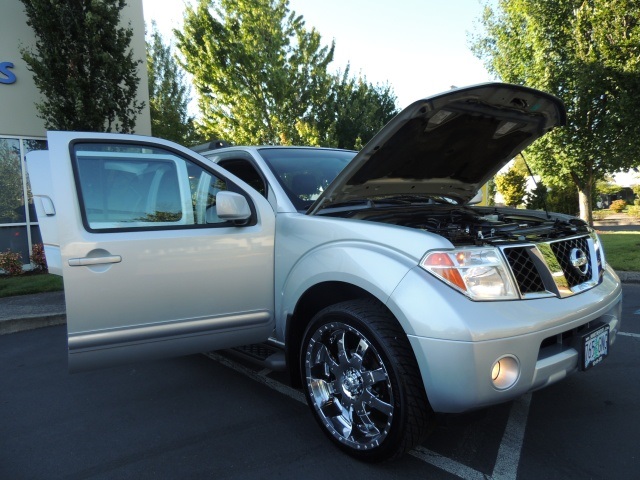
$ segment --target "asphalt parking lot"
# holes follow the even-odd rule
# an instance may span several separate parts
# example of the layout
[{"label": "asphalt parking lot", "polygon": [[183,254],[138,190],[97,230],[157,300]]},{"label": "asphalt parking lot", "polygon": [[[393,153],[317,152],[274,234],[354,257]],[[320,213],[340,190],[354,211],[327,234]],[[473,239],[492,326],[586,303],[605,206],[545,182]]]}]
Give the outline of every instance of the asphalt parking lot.
[{"label": "asphalt parking lot", "polygon": [[601,365],[511,403],[459,417],[444,417],[428,441],[395,463],[368,465],[351,459],[334,448],[315,424],[299,392],[287,386],[286,375],[259,370],[224,354],[197,355],[70,375],[66,369],[66,342],[64,325],[0,336],[0,479],[68,478],[323,478],[347,476],[351,478],[516,479],[636,479],[640,470],[640,284],[623,286],[625,296],[622,331],[609,357]]}]

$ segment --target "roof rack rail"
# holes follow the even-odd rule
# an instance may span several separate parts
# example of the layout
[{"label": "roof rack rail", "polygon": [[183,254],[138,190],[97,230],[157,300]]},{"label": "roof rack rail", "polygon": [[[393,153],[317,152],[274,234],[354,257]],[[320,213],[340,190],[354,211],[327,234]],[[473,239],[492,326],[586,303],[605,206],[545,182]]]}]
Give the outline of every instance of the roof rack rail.
[{"label": "roof rack rail", "polygon": [[222,140],[216,139],[217,140],[212,140],[206,143],[190,147],[194,151],[199,153],[204,151],[211,150],[228,147],[230,146],[230,143]]}]

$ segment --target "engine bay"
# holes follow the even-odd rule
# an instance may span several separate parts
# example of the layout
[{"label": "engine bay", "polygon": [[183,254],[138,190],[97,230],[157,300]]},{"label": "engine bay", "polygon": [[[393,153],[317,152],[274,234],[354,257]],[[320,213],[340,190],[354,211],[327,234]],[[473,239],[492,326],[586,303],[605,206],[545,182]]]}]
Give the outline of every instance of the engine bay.
[{"label": "engine bay", "polygon": [[537,242],[564,238],[589,231],[586,223],[577,218],[566,215],[549,213],[538,211],[496,207],[476,207],[449,205],[433,205],[408,208],[388,207],[351,211],[348,217],[419,229],[445,237],[454,245],[496,245],[508,243]]}]

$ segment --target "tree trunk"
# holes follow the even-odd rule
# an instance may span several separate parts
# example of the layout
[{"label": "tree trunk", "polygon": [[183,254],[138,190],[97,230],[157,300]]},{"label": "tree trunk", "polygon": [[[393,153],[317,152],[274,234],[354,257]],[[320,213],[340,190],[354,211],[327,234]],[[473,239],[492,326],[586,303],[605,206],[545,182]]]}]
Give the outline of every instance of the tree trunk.
[{"label": "tree trunk", "polygon": [[579,190],[579,198],[580,218],[587,222],[591,226],[593,226],[593,221],[591,199],[591,195],[592,191],[590,185],[585,185],[585,187]]}]

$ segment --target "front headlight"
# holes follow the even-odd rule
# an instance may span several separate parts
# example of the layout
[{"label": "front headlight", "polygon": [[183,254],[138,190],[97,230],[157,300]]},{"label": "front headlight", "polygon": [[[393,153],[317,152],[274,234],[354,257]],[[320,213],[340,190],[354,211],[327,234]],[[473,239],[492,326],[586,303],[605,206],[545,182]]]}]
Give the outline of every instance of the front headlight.
[{"label": "front headlight", "polygon": [[421,267],[474,300],[503,300],[518,299],[518,294],[508,268],[498,250],[494,248],[477,247],[440,251],[434,251],[427,253],[420,263]]}]

